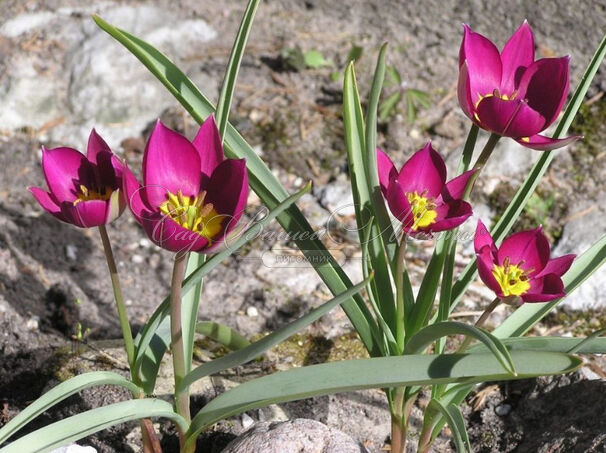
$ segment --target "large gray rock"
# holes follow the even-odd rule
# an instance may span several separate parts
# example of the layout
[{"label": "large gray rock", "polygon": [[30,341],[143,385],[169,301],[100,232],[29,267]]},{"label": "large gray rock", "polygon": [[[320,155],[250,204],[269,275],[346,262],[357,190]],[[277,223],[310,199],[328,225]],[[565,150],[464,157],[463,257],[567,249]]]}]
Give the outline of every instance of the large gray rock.
[{"label": "large gray rock", "polygon": [[284,422],[271,423],[267,422],[259,423],[241,435],[233,441],[224,449],[222,453],[366,453],[367,450],[345,434],[316,421],[307,419],[295,419]]}]

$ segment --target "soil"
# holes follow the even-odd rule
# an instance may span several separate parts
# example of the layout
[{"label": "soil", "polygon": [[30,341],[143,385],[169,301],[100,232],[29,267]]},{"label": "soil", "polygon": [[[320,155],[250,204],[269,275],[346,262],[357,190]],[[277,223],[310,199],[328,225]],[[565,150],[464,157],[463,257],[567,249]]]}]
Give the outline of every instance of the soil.
[{"label": "soil", "polygon": [[[364,51],[356,66],[362,98],[367,93],[378,47],[385,40],[390,42],[389,63],[399,71],[410,87],[428,92],[432,107],[419,109],[415,122],[408,123],[403,105],[379,125],[378,143],[400,163],[430,138],[454,168],[469,124],[456,105],[455,73],[462,21],[501,43],[527,17],[535,30],[539,56],[572,54],[570,85],[574,86],[600,39],[606,17],[606,7],[587,1],[584,7],[563,0],[535,2],[385,1],[269,0],[261,3],[236,88],[231,121],[256,148],[290,191],[310,178],[318,186],[337,183],[347,176],[341,117],[341,75],[350,49],[359,45]],[[39,163],[39,146],[72,146],[82,149],[84,142],[74,133],[66,144],[56,117],[43,124],[28,124],[6,130],[0,123],[0,405],[0,426],[64,377],[65,362],[84,347],[74,340],[80,324],[88,343],[121,337],[98,233],[66,225],[43,213],[25,188],[45,185]],[[467,400],[465,412],[475,452],[606,452],[605,381],[587,379],[587,373],[576,373],[571,376],[485,385]],[[328,292],[311,270],[261,268],[257,259],[262,253],[290,246],[285,240],[258,241],[239,255],[230,258],[206,280],[200,318],[223,322],[250,336],[280,327],[328,298]],[[574,129],[593,138],[586,144],[580,143],[558,153],[547,179],[539,185],[538,199],[516,228],[543,223],[556,245],[585,216],[604,216],[606,158],[600,147],[606,134],[600,118],[606,103],[600,96],[606,88],[606,74],[600,70],[590,91],[591,105],[586,106]],[[152,246],[128,212],[108,227],[120,271],[133,331],[137,331],[168,291],[171,265],[170,254]],[[214,99],[245,2],[230,0],[218,11],[215,2],[145,0],[97,2],[100,9],[143,4],[160,8],[181,19],[202,18],[216,31],[217,38],[194,48],[175,47],[173,58],[195,79],[209,83],[200,88]],[[284,405],[287,414],[316,419],[343,430],[374,452],[388,445],[386,419],[387,404],[379,391],[317,398]],[[65,84],[54,100],[64,122],[90,125],[91,118],[80,118],[61,98],[68,95],[75,73],[65,74],[60,68],[69,63],[70,45],[55,41],[49,29],[42,27],[10,39],[0,33],[0,102],[11,86],[10,72],[20,57],[38,59],[37,70]],[[606,326],[604,291],[598,292],[595,312],[561,312],[537,327],[535,334],[585,333]],[[91,19],[76,0],[0,1],[0,24],[28,11],[60,14],[60,8],[73,8],[62,20],[79,28]],[[126,398],[126,393],[105,387],[75,395],[29,424],[24,433],[63,417]],[[494,214],[519,183],[523,174],[502,172],[508,161],[499,161],[480,183],[474,201]],[[302,334],[325,356],[308,363],[325,360],[338,338],[352,334],[346,316],[338,309]],[[104,453],[137,451],[139,441],[132,435],[134,423],[103,431],[80,441]],[[218,452],[243,428],[239,417],[219,424],[199,439],[198,452]],[[114,149],[136,169],[140,167],[144,144],[153,122],[148,118],[145,126],[120,138]],[[333,66],[296,70],[284,64],[280,51],[295,48],[320,51]],[[196,125],[174,100],[157,113],[168,125],[192,137]],[[177,450],[177,437],[168,423],[159,425],[166,453]],[[302,205],[305,212],[325,212],[317,192]],[[594,240],[604,234],[603,224],[587,224],[582,238]],[[352,259],[358,246],[344,233],[339,248]],[[487,300],[480,290],[461,309],[475,311]],[[429,251],[423,245],[409,254],[411,263],[423,263]],[[445,434],[436,443],[435,451],[454,451]],[[362,275],[355,259],[347,260],[354,280]],[[248,216],[254,215],[260,204],[251,196]],[[368,425],[359,427],[347,421],[361,419]],[[205,399],[197,397],[192,404],[201,408]],[[352,356],[358,355],[359,346],[349,348]],[[113,122],[100,123],[110,131]],[[108,38],[106,46],[119,46]]]}]

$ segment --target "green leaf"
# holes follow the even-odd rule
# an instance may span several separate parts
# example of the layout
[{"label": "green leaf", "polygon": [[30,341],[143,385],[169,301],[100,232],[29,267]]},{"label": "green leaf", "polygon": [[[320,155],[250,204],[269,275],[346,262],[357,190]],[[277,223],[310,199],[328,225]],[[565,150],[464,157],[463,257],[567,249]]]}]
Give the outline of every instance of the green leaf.
[{"label": "green leaf", "polygon": [[251,344],[249,340],[234,330],[227,326],[216,322],[206,321],[197,323],[196,328],[196,333],[206,336],[223,345],[228,349],[233,351],[243,349]]},{"label": "green leaf", "polygon": [[381,102],[379,109],[379,119],[382,121],[386,121],[391,115],[395,114],[395,110],[402,97],[402,94],[399,90],[391,95]]},{"label": "green leaf", "polygon": [[[212,400],[194,417],[187,435],[187,442],[191,443],[200,432],[217,421],[238,413],[273,404],[316,396],[370,388],[385,388],[458,382],[480,382],[494,380],[511,380],[513,376],[502,371],[502,365],[490,354],[455,354],[453,355],[412,355],[343,361],[325,364],[309,366],[276,373],[246,382]],[[515,351],[512,355],[519,378],[524,378],[570,372],[580,366],[582,361],[576,357],[559,353]]]},{"label": "green leaf", "polygon": [[108,385],[112,385],[124,387],[134,395],[138,395],[140,390],[136,385],[116,373],[103,371],[98,371],[83,374],[76,376],[65,381],[54,387],[30,404],[23,410],[3,426],[0,430],[0,445],[29,422],[50,408],[72,395],[84,389],[95,386]]},{"label": "green leaf", "polygon": [[306,327],[341,303],[345,301],[354,294],[362,290],[367,284],[370,278],[367,279],[338,296],[318,307],[314,309],[306,315],[277,330],[244,348],[233,352],[225,356],[206,363],[196,368],[183,378],[182,385],[185,387],[202,378],[240,365],[254,359],[272,347]]},{"label": "green leaf", "polygon": [[383,83],[385,76],[385,62],[387,47],[385,42],[380,49],[369,97],[368,106],[365,123],[365,151],[364,155],[367,190],[369,195],[369,206],[377,222],[383,242],[386,247],[381,247],[380,252],[388,258],[389,262],[393,261],[397,245],[393,228],[380,187],[376,154],[377,146],[376,142],[377,132],[377,111]]},{"label": "green leaf", "polygon": [[[377,195],[381,196],[378,184],[378,175],[375,179],[376,187],[368,172],[371,158],[367,156],[368,150],[367,146],[372,146],[366,140],[364,120],[355,77],[353,63],[350,63],[345,72],[343,94],[343,118],[345,130],[345,138],[348,160],[359,237],[362,242],[365,237],[369,237],[368,251],[371,262],[371,268],[375,270],[375,287],[378,292],[375,296],[384,319],[393,331],[395,331],[396,315],[388,261],[381,239],[382,233],[378,226],[379,217],[385,220],[386,212],[379,214],[380,210],[374,210],[384,204],[382,198],[377,206],[374,205]],[[380,83],[376,80],[373,97],[373,101],[376,110],[376,90],[380,91]],[[376,172],[376,148],[373,146],[374,167]],[[384,47],[379,58],[379,67],[384,56]],[[378,78],[382,79],[384,70],[379,69]],[[377,219],[377,223],[370,221],[373,217]],[[370,228],[372,234],[366,234]],[[376,128],[376,121],[372,124]],[[384,232],[389,235],[389,230]]]},{"label": "green leaf", "polygon": [[[397,342],[391,329],[383,317],[376,299],[375,295],[379,294],[379,291],[376,287],[376,282],[373,278],[368,284],[367,290],[369,301],[384,338],[384,347],[385,355],[399,355],[399,349]],[[361,243],[362,261],[362,267],[364,278],[368,278],[371,274],[370,263],[370,259],[368,253],[368,246],[370,239],[371,230],[370,227],[367,231],[367,236],[364,237]],[[370,219],[371,224],[375,221],[374,217]]]},{"label": "green leaf", "polygon": [[171,404],[162,400],[152,399],[139,399],[135,400],[125,401],[94,409],[72,416],[37,430],[11,443],[0,450],[1,453],[18,453],[29,452],[44,453],[102,430],[129,421],[143,418],[160,417],[171,419],[182,429],[187,429],[187,423],[182,417],[174,412]]},{"label": "green leaf", "polygon": [[445,407],[437,399],[431,399],[427,407],[427,411],[441,413],[450,427],[453,434],[453,439],[458,453],[472,452],[472,451],[465,424],[465,421],[457,405],[451,404]]},{"label": "green leaf", "polygon": [[394,66],[390,65],[386,67],[386,73],[388,77],[388,82],[390,85],[394,85],[401,86],[402,82],[402,80],[401,76],[399,72]]},{"label": "green leaf", "polygon": [[284,67],[298,72],[303,71],[306,67],[305,58],[303,52],[299,46],[295,46],[294,48],[283,48],[280,55],[281,60]]},{"label": "green leaf", "polygon": [[260,0],[250,0],[248,4],[241,22],[230,56],[217,105],[216,118],[221,138],[224,137],[228,121],[230,107],[233,96],[236,81],[245,47],[248,39],[256,11],[258,7]]},{"label": "green leaf", "polygon": [[322,53],[316,50],[311,50],[304,53],[304,60],[307,67],[314,69],[324,66],[329,66],[332,64],[325,59]]},{"label": "green leaf", "polygon": [[415,354],[422,353],[424,349],[439,338],[454,335],[463,335],[472,337],[483,343],[501,364],[506,371],[514,375],[516,374],[515,368],[510,354],[506,347],[493,335],[477,327],[470,325],[458,322],[447,321],[438,323],[425,327],[411,337],[405,347],[404,354]]},{"label": "green leaf", "polygon": [[358,60],[362,57],[364,51],[363,47],[357,45],[353,45],[348,53],[347,57],[346,58],[346,63],[354,62]]},{"label": "green leaf", "polygon": [[[540,157],[530,171],[525,181],[516,193],[514,197],[491,232],[495,241],[498,245],[506,236],[524,208],[556,154],[554,151],[540,153]],[[584,73],[580,83],[574,93],[553,135],[554,138],[560,138],[566,134],[580,107],[594,77],[606,54],[606,35],[605,35]],[[458,278],[453,288],[451,310],[454,308],[463,295],[467,287],[477,274],[475,258],[464,270]]]},{"label": "green leaf", "polygon": [[[97,25],[132,52],[185,108],[199,124],[215,110],[210,102],[184,74],[165,56],[151,45],[134,36],[107,23],[97,16],[92,16]],[[313,267],[333,294],[339,294],[353,285],[344,271],[335,261],[317,236],[299,209],[293,206],[277,218],[285,230],[294,238],[297,245],[304,255],[315,260],[322,259],[327,263]],[[228,122],[225,137],[225,150],[228,158],[246,158],[250,185],[265,205],[272,210],[289,195],[277,179],[251,147]],[[349,301],[345,302],[342,306],[368,351],[373,355],[380,354],[379,346],[375,340],[378,336],[378,329],[368,308],[360,296],[356,295]]]},{"label": "green leaf", "polygon": [[440,277],[443,267],[446,254],[446,244],[444,240],[439,240],[436,245],[434,252],[425,272],[424,276],[417,294],[417,297],[411,313],[407,320],[406,330],[409,337],[413,335],[425,325],[434,303],[440,282]]},{"label": "green leaf", "polygon": [[[153,387],[159,366],[163,355],[170,343],[170,329],[169,316],[170,300],[168,296],[151,316],[150,320],[145,326],[141,335],[137,337],[136,343],[137,347],[136,353],[135,370],[136,375],[141,376],[145,390],[147,394],[153,393]],[[311,184],[307,184],[304,188],[289,197],[238,237],[233,243],[229,243],[229,247],[222,250],[215,254],[186,278],[182,284],[183,292],[186,293],[196,286],[199,281],[225,259],[262,232],[266,225],[295,203],[306,193],[311,189]]]},{"label": "green leaf", "polygon": [[[597,336],[603,334],[605,329],[601,329],[594,333],[596,336],[589,336],[585,338],[559,337],[554,337],[550,336],[544,337],[525,337],[503,338],[501,341],[509,351],[519,350],[559,352],[563,352],[571,354],[606,354],[606,338]],[[486,352],[486,348],[482,343],[469,347],[468,352],[472,353],[479,352]]]}]

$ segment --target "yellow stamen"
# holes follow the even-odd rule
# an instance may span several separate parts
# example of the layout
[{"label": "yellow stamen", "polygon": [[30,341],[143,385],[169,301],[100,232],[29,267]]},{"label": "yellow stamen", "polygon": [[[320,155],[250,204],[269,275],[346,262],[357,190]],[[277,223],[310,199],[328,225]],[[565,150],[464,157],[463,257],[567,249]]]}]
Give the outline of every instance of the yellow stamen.
[{"label": "yellow stamen", "polygon": [[101,188],[99,191],[93,190],[95,189],[90,189],[83,185],[80,185],[77,199],[73,201],[74,206],[75,205],[83,201],[100,200],[106,201],[110,199],[113,191],[112,188],[108,187]]},{"label": "yellow stamen", "polygon": [[412,229],[416,229],[419,227],[425,228],[433,224],[437,216],[437,212],[435,210],[436,206],[432,199],[426,197],[426,192],[423,192],[420,196],[417,191],[405,193],[411,206],[413,221]]},{"label": "yellow stamen", "polygon": [[160,207],[160,211],[169,217],[183,227],[200,235],[210,240],[218,234],[222,228],[222,223],[225,216],[218,214],[212,203],[204,203],[207,191],[203,191],[195,197],[184,196],[180,190],[175,194],[167,192],[167,200]]},{"label": "yellow stamen", "polygon": [[505,258],[502,266],[495,265],[492,271],[493,275],[499,284],[505,297],[512,296],[520,296],[526,293],[530,289],[530,285],[527,274],[530,272],[519,267],[522,263],[518,263],[518,265],[514,265],[510,263],[509,258]]},{"label": "yellow stamen", "polygon": [[522,137],[521,140],[522,141],[526,143],[529,143],[530,142],[530,138],[528,137]]}]

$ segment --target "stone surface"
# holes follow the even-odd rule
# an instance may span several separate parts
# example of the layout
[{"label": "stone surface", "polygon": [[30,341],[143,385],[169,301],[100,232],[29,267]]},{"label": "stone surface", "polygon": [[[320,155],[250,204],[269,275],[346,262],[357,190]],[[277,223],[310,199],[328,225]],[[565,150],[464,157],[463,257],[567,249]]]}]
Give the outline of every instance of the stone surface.
[{"label": "stone surface", "polygon": [[367,453],[366,449],[348,436],[317,421],[306,419],[296,419],[283,422],[272,423],[266,422],[257,424],[234,440],[224,449],[223,453],[341,453]]}]

